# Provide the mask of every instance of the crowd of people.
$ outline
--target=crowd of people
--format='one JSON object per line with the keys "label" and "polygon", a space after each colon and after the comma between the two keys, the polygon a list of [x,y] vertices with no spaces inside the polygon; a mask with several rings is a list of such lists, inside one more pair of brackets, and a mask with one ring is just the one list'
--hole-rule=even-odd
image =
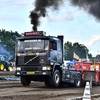
{"label": "crowd of people", "polygon": [[7,63],[11,65],[9,66],[15,67],[15,62],[10,62],[12,61],[9,62]]}

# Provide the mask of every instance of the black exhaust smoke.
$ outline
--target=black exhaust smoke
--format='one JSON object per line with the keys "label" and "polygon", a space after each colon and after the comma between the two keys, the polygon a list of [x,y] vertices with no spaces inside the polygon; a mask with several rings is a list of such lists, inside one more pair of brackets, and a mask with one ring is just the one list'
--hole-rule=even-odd
{"label": "black exhaust smoke", "polygon": [[31,24],[33,24],[34,25],[32,29],[35,31],[37,30],[37,25],[38,27],[40,22],[39,21],[39,17],[37,13],[35,13],[32,11],[30,15],[31,20]]}
{"label": "black exhaust smoke", "polygon": [[100,0],[70,0],[73,5],[76,6],[82,7],[86,10],[91,14],[94,16],[100,21]]}
{"label": "black exhaust smoke", "polygon": [[47,9],[49,8],[53,8],[51,9],[56,10],[60,7],[58,6],[61,5],[63,1],[64,0],[35,0],[35,8],[32,12],[31,10],[29,17],[31,18],[31,23],[33,26],[33,30],[37,30],[37,28],[40,24],[39,18],[41,17],[45,17],[47,14]]}

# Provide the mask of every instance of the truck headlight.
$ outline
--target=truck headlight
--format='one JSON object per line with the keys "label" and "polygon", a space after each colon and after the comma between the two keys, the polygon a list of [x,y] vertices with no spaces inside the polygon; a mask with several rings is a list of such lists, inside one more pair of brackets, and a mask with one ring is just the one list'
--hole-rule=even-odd
{"label": "truck headlight", "polygon": [[47,70],[47,67],[42,67],[42,70]]}
{"label": "truck headlight", "polygon": [[21,56],[20,52],[19,54],[18,52],[17,56]]}
{"label": "truck headlight", "polygon": [[49,66],[45,67],[42,67],[42,70],[50,70],[52,68]]}
{"label": "truck headlight", "polygon": [[21,67],[17,67],[17,69],[15,70],[21,71]]}

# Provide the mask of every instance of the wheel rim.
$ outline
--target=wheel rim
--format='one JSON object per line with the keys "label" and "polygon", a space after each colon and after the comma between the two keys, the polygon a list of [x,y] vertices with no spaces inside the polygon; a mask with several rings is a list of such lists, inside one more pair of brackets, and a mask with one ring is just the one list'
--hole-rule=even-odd
{"label": "wheel rim", "polygon": [[55,81],[57,85],[59,82],[59,75],[57,73],[55,76]]}
{"label": "wheel rim", "polygon": [[77,81],[77,86],[80,86],[80,80]]}
{"label": "wheel rim", "polygon": [[4,65],[2,63],[0,66],[1,71],[2,70],[4,69]]}
{"label": "wheel rim", "polygon": [[80,81],[81,83],[80,78],[81,77],[78,77],[77,82],[77,86],[80,86]]}

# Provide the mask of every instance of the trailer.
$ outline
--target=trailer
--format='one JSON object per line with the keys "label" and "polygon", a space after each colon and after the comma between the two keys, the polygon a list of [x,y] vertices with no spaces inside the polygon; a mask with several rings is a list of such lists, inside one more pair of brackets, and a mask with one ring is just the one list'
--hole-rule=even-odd
{"label": "trailer", "polygon": [[92,78],[92,80],[95,84],[99,84],[100,82],[100,62],[76,62],[75,65],[75,70],[82,72],[82,80],[85,81],[83,82],[88,81]]}

